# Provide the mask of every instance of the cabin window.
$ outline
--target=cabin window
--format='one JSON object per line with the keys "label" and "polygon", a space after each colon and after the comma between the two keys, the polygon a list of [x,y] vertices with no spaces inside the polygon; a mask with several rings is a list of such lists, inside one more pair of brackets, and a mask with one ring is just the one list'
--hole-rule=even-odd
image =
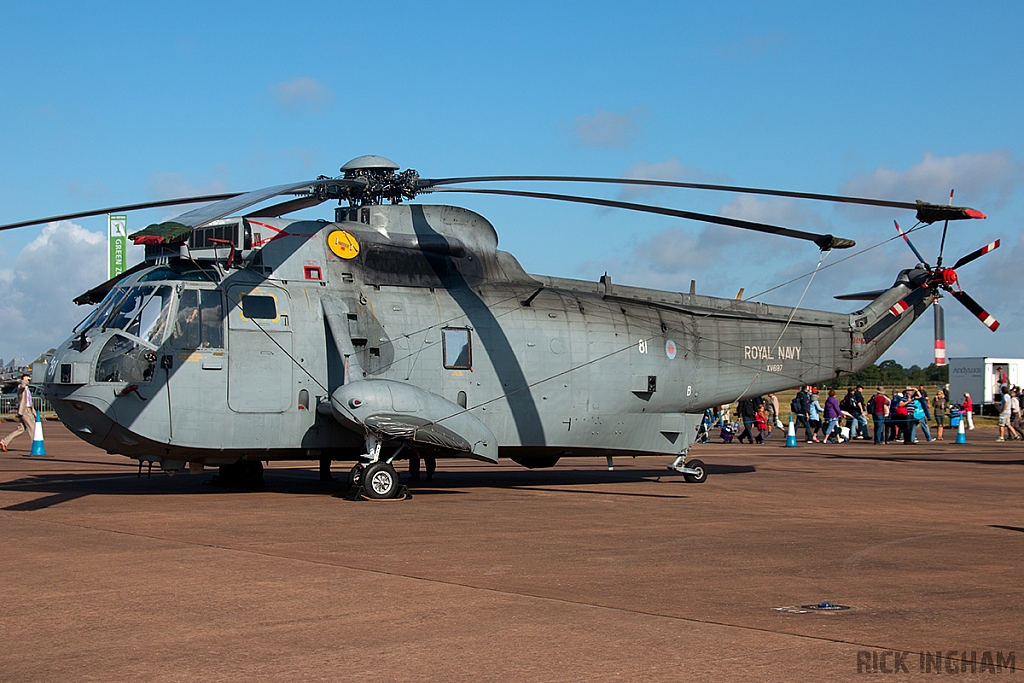
{"label": "cabin window", "polygon": [[243,295],[241,298],[242,310],[242,315],[249,319],[262,319],[273,320],[277,318],[276,302],[273,296],[259,295]]}
{"label": "cabin window", "polygon": [[466,328],[443,328],[442,333],[443,357],[445,369],[471,369],[470,329]]}
{"label": "cabin window", "polygon": [[223,348],[223,311],[220,291],[186,289],[179,295],[179,304],[172,336],[177,346],[184,348]]}

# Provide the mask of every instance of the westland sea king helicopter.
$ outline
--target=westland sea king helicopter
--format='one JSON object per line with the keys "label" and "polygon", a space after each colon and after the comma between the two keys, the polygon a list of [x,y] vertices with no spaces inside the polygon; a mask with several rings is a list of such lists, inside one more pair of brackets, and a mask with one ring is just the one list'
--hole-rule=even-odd
{"label": "westland sea king helicopter", "polygon": [[[527,274],[512,255],[498,249],[497,231],[482,215],[457,206],[407,203],[422,194],[459,191],[566,201],[673,216],[811,241],[822,251],[854,247],[853,240],[759,223],[641,204],[572,195],[477,187],[478,183],[528,181],[627,184],[727,191],[910,209],[921,224],[986,217],[981,212],[963,207],[670,181],[556,176],[503,176],[427,179],[380,156],[363,156],[344,164],[340,174],[253,191],[114,207],[4,226],[0,229],[135,209],[202,202],[206,205],[129,236],[146,249],[143,263],[75,299],[78,304],[98,304],[56,351],[46,373],[45,392],[68,429],[90,444],[170,471],[219,467],[223,480],[260,481],[264,460],[314,460],[328,477],[332,461],[355,461],[349,480],[371,498],[393,498],[401,488],[393,462],[412,456],[470,458],[495,463],[503,455],[528,468],[551,467],[564,456],[638,456],[677,456],[673,465],[689,482],[704,482],[707,468],[686,456],[706,407],[850,374],[871,365],[945,290],[994,330],[999,324],[959,287],[956,269],[998,246],[998,241],[963,257],[951,268],[924,262],[900,272],[890,288],[844,297],[870,301],[854,313],[835,313],[699,295],[617,285],[606,276],[595,282]],[[286,214],[337,199],[333,221],[288,219]],[[283,195],[291,198],[261,209],[251,208]]]}

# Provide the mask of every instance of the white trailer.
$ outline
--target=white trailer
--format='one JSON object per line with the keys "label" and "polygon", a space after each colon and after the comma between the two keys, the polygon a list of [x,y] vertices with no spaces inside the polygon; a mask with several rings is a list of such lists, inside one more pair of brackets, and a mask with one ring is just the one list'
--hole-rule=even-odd
{"label": "white trailer", "polygon": [[1010,386],[1019,385],[1024,381],[1024,359],[1006,358],[973,357],[969,358],[949,358],[950,400],[954,403],[962,403],[964,393],[970,393],[974,405],[979,411],[983,405],[999,404],[1000,386],[1006,383]]}

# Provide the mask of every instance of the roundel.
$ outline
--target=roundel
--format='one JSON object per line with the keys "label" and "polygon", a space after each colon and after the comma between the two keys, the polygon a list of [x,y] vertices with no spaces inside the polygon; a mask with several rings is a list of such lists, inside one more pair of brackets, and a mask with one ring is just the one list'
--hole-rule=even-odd
{"label": "roundel", "polygon": [[328,245],[332,253],[341,258],[347,260],[355,258],[359,252],[359,245],[355,237],[351,234],[342,230],[335,230],[328,235]]}
{"label": "roundel", "polygon": [[665,350],[666,354],[669,359],[675,359],[677,352],[677,348],[676,343],[672,340],[667,340],[665,346]]}

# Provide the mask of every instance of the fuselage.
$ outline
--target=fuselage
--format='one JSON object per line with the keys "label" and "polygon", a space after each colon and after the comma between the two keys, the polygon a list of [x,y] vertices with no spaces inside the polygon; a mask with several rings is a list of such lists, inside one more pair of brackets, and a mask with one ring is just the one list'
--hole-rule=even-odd
{"label": "fuselage", "polygon": [[[80,437],[113,453],[160,461],[169,470],[189,462],[220,466],[240,459],[356,459],[365,452],[366,423],[343,420],[324,408],[341,387],[383,380],[411,385],[452,409],[438,423],[464,411],[484,425],[503,455],[681,454],[689,447],[696,418],[707,407],[853,372],[874,361],[924,309],[916,305],[869,343],[861,333],[911,290],[901,282],[860,312],[844,314],[621,286],[606,279],[594,282],[528,275],[511,255],[498,250],[494,227],[474,212],[449,206],[396,205],[355,208],[333,223],[253,217],[231,220],[248,236],[239,260],[227,268],[228,251],[194,243],[169,262],[139,271],[119,282],[54,355],[45,388],[61,419]],[[396,415],[417,416],[416,398],[398,399],[388,409]]]}

